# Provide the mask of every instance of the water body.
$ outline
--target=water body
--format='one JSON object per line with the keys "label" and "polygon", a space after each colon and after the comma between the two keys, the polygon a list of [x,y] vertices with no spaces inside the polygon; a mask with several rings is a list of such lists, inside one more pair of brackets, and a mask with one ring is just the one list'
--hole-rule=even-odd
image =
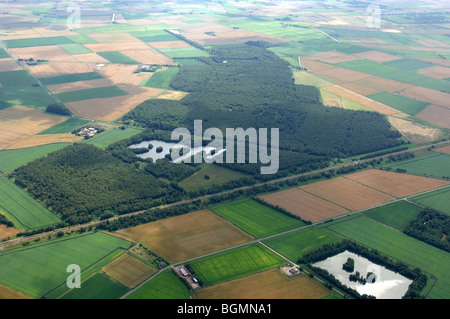
{"label": "water body", "polygon": [[[333,275],[343,284],[355,290],[361,295],[365,294],[374,296],[378,299],[401,299],[407,291],[409,286],[413,281],[399,274],[378,265],[374,264],[369,260],[351,252],[346,251],[342,253],[313,264],[313,266],[321,268],[326,270]],[[353,282],[349,280],[350,273],[342,269],[343,264],[347,261],[348,258],[352,258],[355,263],[353,274],[355,274],[357,270],[365,279],[368,272],[376,274],[376,280],[373,284],[368,282],[364,285],[358,282]]]}
{"label": "water body", "polygon": [[[150,158],[155,162],[159,159],[163,159],[166,155],[170,153],[173,148],[180,148],[180,145],[177,143],[171,143],[158,140],[153,140],[149,141],[144,141],[140,143],[131,145],[130,144],[129,148],[148,148],[150,144],[154,147],[147,152],[140,154],[135,154],[139,157],[145,159]],[[205,151],[206,155],[204,159],[210,160],[217,156],[221,155],[226,149],[217,150],[214,147],[199,147],[190,149],[187,145],[188,152],[184,155],[179,157],[171,162],[178,163],[183,161],[183,160],[201,152]],[[162,147],[162,151],[158,152],[156,151],[158,147]],[[210,155],[213,150],[217,151],[214,155]]]}

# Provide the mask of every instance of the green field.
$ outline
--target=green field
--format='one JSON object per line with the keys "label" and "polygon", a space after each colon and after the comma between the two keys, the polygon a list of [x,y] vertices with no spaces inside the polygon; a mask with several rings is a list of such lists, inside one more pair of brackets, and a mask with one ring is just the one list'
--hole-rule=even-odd
{"label": "green field", "polygon": [[2,48],[0,48],[0,57],[1,59],[5,58],[9,58],[10,57],[6,51]]}
{"label": "green field", "polygon": [[27,71],[21,70],[11,71],[0,72],[0,83],[3,87],[0,87],[0,99],[2,108],[13,105],[20,105],[45,110],[48,104],[55,103],[55,101],[41,86],[31,86],[36,83],[34,79]]}
{"label": "green field", "polygon": [[101,232],[89,233],[73,237],[58,239],[26,247],[15,248],[14,250],[8,250],[0,253],[0,283],[20,291],[33,298],[39,298],[45,295],[58,286],[66,287],[66,281],[70,273],[67,272],[67,267],[72,264],[76,264],[80,266],[81,270],[81,281],[83,282],[85,274],[95,269],[99,269],[102,260],[111,254],[121,249],[130,247],[130,242]]}
{"label": "green field", "polygon": [[190,293],[186,285],[177,276],[173,271],[169,269],[164,271],[148,282],[143,285],[143,286],[127,297],[127,299],[190,299]]}
{"label": "green field", "polygon": [[185,58],[204,57],[209,56],[209,54],[205,51],[198,49],[194,47],[185,47],[181,48],[173,48],[159,49],[163,54],[171,58]]}
{"label": "green field", "polygon": [[165,33],[166,34],[147,35],[143,35],[138,37],[141,41],[146,42],[161,42],[172,41],[176,41],[181,40],[171,34]]}
{"label": "green field", "polygon": [[51,144],[22,149],[12,150],[0,150],[0,172],[6,173],[11,171],[34,160],[42,157],[52,152],[60,149],[71,144],[68,143],[54,143],[56,144]]}
{"label": "green field", "polygon": [[435,283],[430,292],[422,291],[423,295],[427,293],[429,298],[444,299],[450,298],[450,276],[448,272],[448,266],[450,263],[450,253],[408,236],[399,231],[366,217],[358,217],[334,222],[323,227],[334,234],[349,238],[369,247],[376,249],[382,253],[402,261],[410,265],[421,269],[428,274],[437,278]]}
{"label": "green field", "polygon": [[93,72],[89,72],[87,73],[82,73],[63,75],[50,77],[42,78],[39,80],[45,85],[51,85],[56,84],[69,83],[79,81],[83,81],[97,79],[101,79],[102,77],[99,73]]}
{"label": "green field", "polygon": [[283,259],[268,250],[259,244],[252,244],[214,255],[191,262],[190,265],[201,281],[207,286],[234,279],[279,266],[285,263]]}
{"label": "green field", "polygon": [[212,164],[201,164],[204,165],[201,169],[190,176],[181,181],[179,184],[181,187],[187,190],[196,190],[202,188],[206,188],[211,187],[215,185],[220,185],[230,181],[248,176],[246,174],[239,172],[223,167]]}
{"label": "green field", "polygon": [[404,70],[415,70],[434,66],[435,64],[426,61],[408,58],[404,58],[406,59],[401,59],[384,62],[383,63],[387,65],[391,66]]}
{"label": "green field", "polygon": [[16,228],[23,230],[35,228],[53,224],[60,222],[60,218],[56,216],[12,182],[5,177],[0,177],[0,212],[7,216],[14,224]]}
{"label": "green field", "polygon": [[441,179],[445,178],[450,180],[450,154],[445,154],[438,153],[432,154],[396,163],[387,164],[387,167],[389,167],[393,170],[399,169],[406,170],[407,173],[417,175]]}
{"label": "green field", "polygon": [[450,215],[450,187],[440,190],[438,190],[411,198],[409,199],[412,201],[428,207],[445,213]]}
{"label": "green field", "polygon": [[123,64],[139,64],[141,63],[124,54],[120,52],[116,51],[108,51],[106,52],[97,52],[98,55],[104,58],[112,63]]}
{"label": "green field", "polygon": [[88,37],[84,35],[78,34],[80,35],[73,35],[67,36],[69,39],[79,44],[92,44],[97,42],[91,38]]}
{"label": "green field", "polygon": [[87,140],[86,143],[94,145],[100,148],[104,148],[115,142],[128,138],[134,135],[142,132],[142,130],[131,128],[123,130],[119,129],[114,129],[108,130],[97,135]]}
{"label": "green field", "polygon": [[412,220],[421,212],[421,209],[418,207],[405,201],[400,201],[387,205],[386,205],[373,209],[363,212],[363,214],[382,223],[390,226],[402,231],[408,224]]}
{"label": "green field", "polygon": [[340,241],[340,239],[321,230],[315,227],[308,227],[308,228],[272,238],[264,241],[268,246],[280,253],[296,264],[298,259],[304,255],[317,249],[324,245]]}
{"label": "green field", "polygon": [[68,53],[73,55],[80,54],[91,53],[92,51],[82,45],[78,43],[73,43],[69,44],[62,44],[58,46]]}
{"label": "green field", "polygon": [[54,126],[39,133],[40,134],[55,134],[66,133],[70,133],[76,129],[81,127],[91,121],[77,118],[70,118],[65,121]]}
{"label": "green field", "polygon": [[97,273],[81,283],[81,288],[78,289],[74,288],[67,293],[59,299],[117,299],[124,295],[128,290],[127,288],[115,282],[101,273]]}
{"label": "green field", "polygon": [[39,46],[52,45],[69,44],[74,43],[72,40],[67,37],[63,36],[58,36],[54,37],[46,37],[34,38],[18,39],[6,40],[4,41],[8,48],[17,48],[28,47]]}
{"label": "green field", "polygon": [[251,199],[246,199],[213,207],[212,211],[216,213],[256,238],[264,237],[295,228],[300,227],[305,225],[305,223],[293,218],[287,216],[269,207]]}
{"label": "green field", "polygon": [[115,97],[129,94],[116,86],[106,86],[108,87],[103,87],[86,89],[68,92],[61,93],[56,95],[64,102],[71,102],[99,98],[104,98]]}
{"label": "green field", "polygon": [[206,65],[203,62],[194,58],[178,58],[173,60],[178,63],[182,66],[193,65]]}
{"label": "green field", "polygon": [[176,75],[178,73],[179,69],[178,67],[170,67],[165,70],[159,71],[158,71],[152,74],[152,75],[149,79],[143,80],[143,82],[139,85],[142,86],[156,88],[167,89],[169,86],[172,80]]}
{"label": "green field", "polygon": [[384,92],[374,94],[367,96],[374,100],[394,108],[410,115],[414,115],[422,111],[425,107],[429,105],[427,102],[420,101],[392,93]]}

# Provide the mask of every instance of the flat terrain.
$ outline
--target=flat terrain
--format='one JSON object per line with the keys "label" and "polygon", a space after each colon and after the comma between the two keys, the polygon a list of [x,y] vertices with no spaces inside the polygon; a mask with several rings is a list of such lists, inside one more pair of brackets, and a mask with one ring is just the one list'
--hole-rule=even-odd
{"label": "flat terrain", "polygon": [[204,210],[162,220],[118,231],[120,233],[127,234],[141,242],[152,251],[156,253],[164,259],[170,262],[177,262],[236,245],[250,241],[252,237],[248,235],[230,223],[207,210]]}
{"label": "flat terrain", "polygon": [[228,282],[205,288],[198,291],[196,295],[198,299],[273,299],[319,299],[330,295],[330,290],[319,284],[305,275],[300,275],[290,278],[288,278],[277,269],[273,269]]}

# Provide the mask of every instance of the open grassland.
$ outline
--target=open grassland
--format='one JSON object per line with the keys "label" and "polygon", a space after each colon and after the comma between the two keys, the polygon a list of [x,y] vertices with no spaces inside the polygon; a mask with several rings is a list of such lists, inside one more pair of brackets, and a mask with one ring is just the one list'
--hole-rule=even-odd
{"label": "open grassland", "polygon": [[382,223],[390,226],[402,231],[408,224],[412,220],[421,212],[421,208],[418,207],[405,201],[399,201],[391,204],[376,208],[363,212],[363,214]]}
{"label": "open grassland", "polygon": [[437,279],[429,278],[434,284],[430,291],[421,291],[430,298],[447,299],[450,297],[450,277],[448,273],[448,265],[450,262],[450,253],[403,234],[403,233],[366,217],[360,217],[342,221],[336,221],[324,227],[333,233],[349,238],[369,247],[376,249],[382,253],[404,262],[412,266],[420,268],[429,275]]}
{"label": "open grassland", "polygon": [[285,263],[283,259],[268,250],[259,244],[252,244],[200,259],[194,261],[189,264],[195,273],[206,286],[211,286],[223,282],[235,279],[266,270],[279,266]]}
{"label": "open grassland", "polygon": [[204,210],[183,215],[160,220],[119,231],[121,233],[129,235],[137,240],[164,259],[170,262],[178,262],[229,247],[250,241],[252,237],[248,235],[227,221],[209,211]]}
{"label": "open grassland", "polygon": [[222,205],[216,206],[212,209],[213,211],[256,238],[267,236],[306,225],[305,223],[285,215],[269,207],[250,199],[246,199]]}
{"label": "open grassland", "polygon": [[342,177],[338,177],[330,180],[322,181],[306,185],[300,187],[300,189],[350,210],[354,211],[372,207],[392,200],[395,198],[391,196]]}
{"label": "open grassland", "polygon": [[116,299],[122,296],[127,292],[127,288],[115,282],[106,276],[100,273],[96,273],[85,281],[81,283],[81,287],[78,289],[72,289],[66,294],[61,297],[61,299]]}
{"label": "open grassland", "polygon": [[372,169],[346,175],[346,178],[388,194],[397,197],[403,197],[416,194],[444,186],[450,184],[450,182],[437,179],[418,176],[374,169]]}
{"label": "open grassland", "polygon": [[28,247],[22,247],[0,252],[0,283],[18,290],[31,297],[36,298],[40,298],[58,286],[65,286],[68,275],[67,270],[67,266],[74,263],[78,264],[82,270],[80,279],[84,280],[84,274],[94,269],[98,269],[98,263],[104,258],[115,251],[129,247],[130,242],[103,233],[97,232],[73,237],[54,240]]}
{"label": "open grassland", "polygon": [[445,213],[450,215],[450,187],[440,190],[436,190],[436,191],[410,198],[411,201],[415,202],[428,207]]}
{"label": "open grassland", "polygon": [[293,262],[296,263],[298,259],[302,257],[303,255],[311,252],[326,244],[334,243],[340,241],[340,239],[316,227],[309,227],[304,229],[282,235],[265,240],[264,243]]}
{"label": "open grassland", "polygon": [[60,149],[71,144],[52,144],[40,146],[33,147],[24,149],[10,150],[0,150],[0,171],[6,173],[11,171],[30,162],[34,160],[42,157],[52,152]]}
{"label": "open grassland", "polygon": [[157,272],[157,270],[132,257],[128,254],[124,254],[103,268],[104,271],[110,276],[129,288],[133,288]]}
{"label": "open grassland", "polygon": [[111,144],[121,140],[125,139],[142,132],[140,129],[128,128],[124,130],[115,128],[103,132],[87,140],[86,143],[94,145],[100,148],[105,148]]}
{"label": "open grassland", "polygon": [[422,176],[430,177],[440,179],[450,179],[450,154],[442,154],[436,153],[425,156],[419,157],[398,163],[388,164],[387,167],[390,167],[392,170],[401,169],[406,171],[406,173]]}
{"label": "open grassland", "polygon": [[305,275],[300,275],[289,278],[276,269],[272,269],[245,277],[202,289],[196,293],[196,298],[201,299],[293,299],[319,299],[330,295],[331,291]]}
{"label": "open grassland", "polygon": [[107,87],[102,87],[86,89],[68,92],[61,93],[56,95],[64,102],[72,102],[100,98],[107,98],[120,96],[129,94],[117,86],[105,86]]}
{"label": "open grassland", "polygon": [[260,199],[270,204],[284,209],[290,213],[297,216],[306,221],[316,222],[338,216],[349,212],[347,209],[315,196],[297,188],[294,188],[282,191],[260,196]]}
{"label": "open grassland", "polygon": [[40,227],[56,223],[60,221],[60,219],[47,209],[31,197],[25,192],[5,177],[0,177],[0,211],[10,219],[18,229],[27,229]]}
{"label": "open grassland", "polygon": [[207,164],[192,175],[186,178],[179,183],[181,187],[187,190],[193,190],[210,187],[216,185],[220,185],[233,180],[248,176],[246,174],[239,172],[223,167],[212,164]]}
{"label": "open grassland", "polygon": [[173,78],[175,77],[179,70],[179,68],[171,67],[164,70],[153,73],[151,77],[149,79],[142,81],[144,82],[140,85],[143,86],[157,88],[166,89],[168,88]]}
{"label": "open grassland", "polygon": [[127,297],[127,299],[190,299],[190,293],[187,287],[175,273],[170,269],[168,269],[159,274],[154,278],[149,281],[141,287],[136,291]]}
{"label": "open grassland", "polygon": [[382,92],[374,94],[367,96],[370,98],[384,104],[410,115],[414,115],[418,113],[425,108],[428,104],[425,102],[420,101],[402,96],[397,94],[393,94],[388,92]]}

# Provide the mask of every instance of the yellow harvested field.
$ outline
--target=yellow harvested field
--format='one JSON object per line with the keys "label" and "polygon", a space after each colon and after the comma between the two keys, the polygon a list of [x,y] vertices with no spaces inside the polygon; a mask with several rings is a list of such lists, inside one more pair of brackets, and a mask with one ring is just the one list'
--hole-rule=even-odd
{"label": "yellow harvested field", "polygon": [[136,65],[109,64],[102,67],[99,72],[102,76],[108,79],[112,82],[117,85],[125,84],[138,86],[142,80],[150,78],[150,74],[142,73],[133,73],[136,69]]}
{"label": "yellow harvested field", "polygon": [[180,100],[190,93],[186,92],[178,91],[172,91],[168,90],[159,95],[155,98],[161,99],[176,100]]}
{"label": "yellow harvested field", "polygon": [[35,60],[41,59],[42,60],[56,61],[65,62],[73,62],[77,60],[70,54],[58,46],[56,45],[50,45],[46,46],[41,46],[18,48],[13,48],[9,50],[18,58],[27,59],[32,58]]}
{"label": "yellow harvested field", "polygon": [[143,64],[147,64],[170,65],[178,65],[168,57],[160,53],[153,52],[151,49],[145,50],[127,50],[123,51],[123,47],[121,53],[122,53],[139,62]]}
{"label": "yellow harvested field", "polygon": [[273,269],[255,274],[198,290],[196,293],[196,299],[220,299],[224,300],[229,299],[319,299],[330,295],[330,290],[321,285],[316,281],[305,275],[299,275],[289,278],[276,269]]}
{"label": "yellow harvested field", "polygon": [[432,66],[434,67],[430,67],[418,72],[420,74],[438,79],[441,79],[450,78],[450,67],[440,66]]}
{"label": "yellow harvested field", "polygon": [[[19,230],[13,227],[7,227],[6,225],[0,224],[0,239],[8,238],[9,237],[13,237],[20,232]],[[0,299],[2,299],[1,294],[1,287],[0,290]]]}
{"label": "yellow harvested field", "polygon": [[180,41],[182,40],[178,41],[172,41],[152,42],[148,42],[149,45],[154,48],[158,49],[173,48],[177,48],[190,47],[191,45],[184,41]]}
{"label": "yellow harvested field", "polygon": [[47,87],[52,93],[57,94],[61,93],[86,89],[102,87],[111,86],[113,85],[113,83],[107,79],[92,79],[94,80],[78,81],[74,82],[49,85]]}
{"label": "yellow harvested field", "polygon": [[345,62],[357,60],[359,59],[358,57],[336,51],[326,51],[328,52],[323,52],[312,55],[306,56],[305,58],[313,60],[317,60],[331,64]]}
{"label": "yellow harvested field", "polygon": [[328,64],[305,58],[301,58],[301,63],[303,67],[311,71],[316,72],[317,72],[329,69],[334,68],[333,65]]}
{"label": "yellow harvested field", "polygon": [[39,78],[51,77],[55,76],[71,74],[78,73],[84,73],[93,72],[95,69],[95,64],[81,63],[59,62],[51,62],[47,64],[31,65],[26,65],[29,71],[34,75]]}
{"label": "yellow harvested field", "polygon": [[436,151],[447,154],[450,154],[450,145],[436,149]]}
{"label": "yellow harvested field", "polygon": [[27,134],[32,135],[40,132],[57,124],[64,122],[68,118],[60,116],[48,114],[40,110],[30,108],[22,106],[16,105],[0,110],[0,128]]}
{"label": "yellow harvested field", "polygon": [[313,222],[313,223],[331,218],[337,216],[350,212],[344,208],[322,199],[297,188],[287,190],[260,196],[260,199],[272,205],[281,207],[294,215],[298,216],[304,220]]}
{"label": "yellow harvested field", "polygon": [[355,211],[368,208],[394,200],[395,198],[391,196],[342,177],[339,177],[328,180],[305,185],[299,188],[321,198],[346,208],[350,210]]}
{"label": "yellow harvested field", "polygon": [[450,128],[450,109],[433,105],[430,105],[425,109],[417,114],[416,117],[425,121],[432,124],[443,127],[448,128]]}
{"label": "yellow harvested field", "polygon": [[129,235],[137,240],[161,257],[171,263],[179,262],[188,259],[199,256],[250,241],[252,237],[222,218],[207,210],[203,210],[161,220],[118,231],[118,233]]}
{"label": "yellow harvested field", "polygon": [[372,75],[368,74],[343,68],[339,67],[334,67],[330,68],[318,71],[318,73],[327,77],[334,79],[339,79],[347,81],[358,81],[371,76]]}
{"label": "yellow harvested field", "polygon": [[3,285],[0,285],[0,299],[30,299],[30,298],[22,293],[12,289]]}
{"label": "yellow harvested field", "polygon": [[381,91],[385,91],[393,93],[407,88],[412,87],[412,85],[405,83],[376,76],[371,76],[366,78],[365,78],[358,81],[358,84],[380,90]]}
{"label": "yellow harvested field", "polygon": [[417,123],[407,120],[391,116],[389,116],[388,119],[392,126],[396,128],[402,135],[412,143],[418,144],[429,143],[433,142],[438,136],[441,132],[441,130],[435,128],[431,128],[427,126],[421,125]]}
{"label": "yellow harvested field", "polygon": [[446,107],[450,109],[450,94],[436,90],[426,88],[417,86],[412,86],[400,92],[400,94],[411,98],[416,99],[427,102],[431,104],[434,104]]}
{"label": "yellow harvested field", "polygon": [[111,121],[120,117],[134,108],[138,105],[146,100],[154,97],[163,92],[163,89],[162,89],[131,87],[122,87],[125,91],[129,92],[133,91],[133,94],[107,98],[98,98],[66,103],[66,106],[76,115],[83,118],[87,118],[105,121]]}
{"label": "yellow harvested field", "polygon": [[33,135],[17,142],[7,147],[6,149],[18,149],[31,147],[50,144],[57,143],[72,143],[78,141],[83,137],[68,133],[63,133],[61,134],[53,134]]}
{"label": "yellow harvested field", "polygon": [[11,71],[21,70],[22,68],[13,60],[9,58],[3,58],[5,59],[0,59],[0,72]]}
{"label": "yellow harvested field", "polygon": [[373,94],[379,93],[380,91],[374,88],[365,86],[355,83],[350,83],[342,81],[334,81],[336,82],[341,86],[349,90],[360,94],[365,96]]}
{"label": "yellow harvested field", "polygon": [[121,256],[103,268],[106,273],[114,278],[129,288],[133,288],[158,271],[156,269],[149,266],[126,253]]}
{"label": "yellow harvested field", "polygon": [[110,63],[110,62],[102,57],[95,53],[84,53],[86,54],[81,54],[73,55],[74,58],[79,62],[94,64],[105,64]]}
{"label": "yellow harvested field", "polygon": [[0,149],[2,149],[29,136],[29,135],[24,133],[8,130],[10,129],[4,129],[0,127]]}
{"label": "yellow harvested field", "polygon": [[364,171],[347,175],[346,174],[345,178],[392,195],[396,197],[403,197],[412,195],[440,187],[450,184],[450,182],[442,180],[413,175],[380,170],[374,169]]}

